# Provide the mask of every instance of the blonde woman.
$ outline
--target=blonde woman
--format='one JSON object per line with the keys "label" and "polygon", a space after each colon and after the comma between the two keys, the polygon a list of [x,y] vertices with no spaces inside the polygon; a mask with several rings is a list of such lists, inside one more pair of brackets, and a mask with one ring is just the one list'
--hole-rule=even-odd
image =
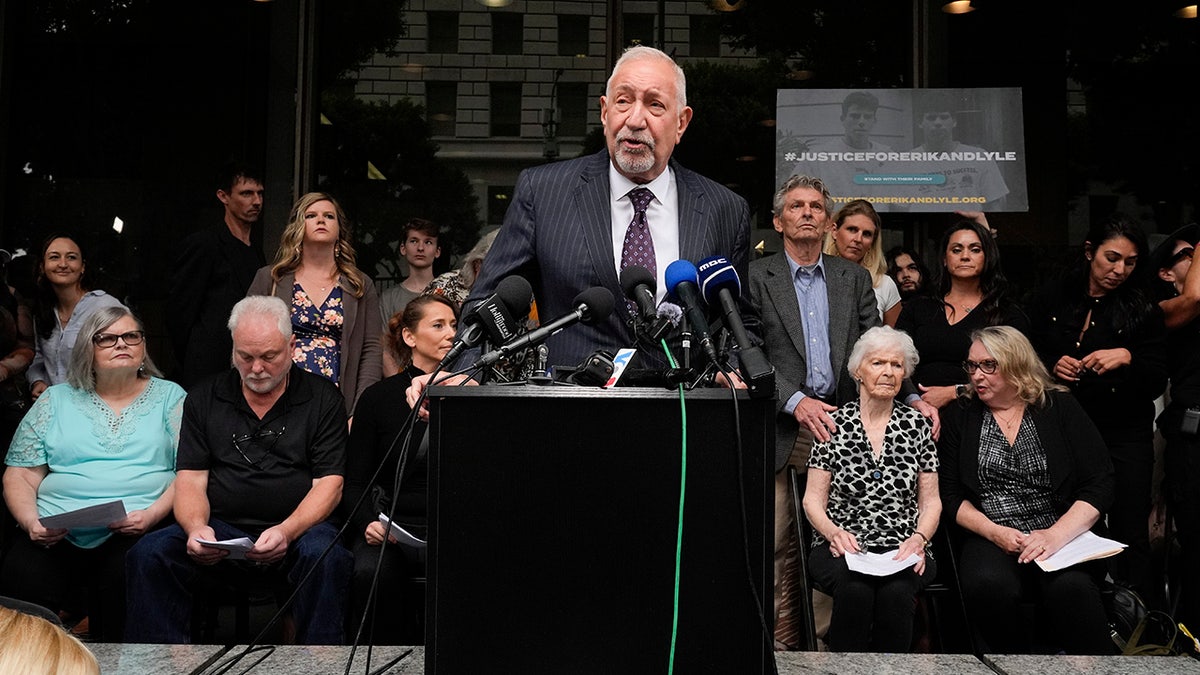
{"label": "blonde woman", "polygon": [[372,280],[356,266],[349,225],[343,210],[336,200],[326,193],[312,192],[301,196],[293,206],[274,263],[259,269],[247,295],[274,295],[289,303],[296,342],[292,360],[301,368],[329,379],[340,387],[349,416],[362,391],[382,377],[382,358],[379,340],[382,330],[377,295]]}
{"label": "blonde woman", "polygon": [[877,300],[880,316],[886,325],[894,327],[901,308],[901,297],[895,282],[887,273],[887,262],[882,250],[881,219],[869,201],[860,199],[848,201],[834,216],[834,227],[827,236],[823,248],[823,254],[836,255],[862,266],[871,274],[873,287]]}

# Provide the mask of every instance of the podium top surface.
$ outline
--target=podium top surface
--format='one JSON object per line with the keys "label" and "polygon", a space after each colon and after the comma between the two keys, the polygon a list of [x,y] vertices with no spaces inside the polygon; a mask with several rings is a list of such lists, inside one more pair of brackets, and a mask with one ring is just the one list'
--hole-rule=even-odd
{"label": "podium top surface", "polygon": [[[640,387],[623,387],[607,388],[556,384],[540,385],[517,383],[513,384],[492,384],[477,386],[434,386],[429,388],[429,398],[521,397],[528,398],[626,399],[679,399],[679,389]],[[689,389],[685,394],[686,398],[694,400],[731,400],[731,390],[721,387]],[[748,390],[736,390],[737,400],[750,400]]]}

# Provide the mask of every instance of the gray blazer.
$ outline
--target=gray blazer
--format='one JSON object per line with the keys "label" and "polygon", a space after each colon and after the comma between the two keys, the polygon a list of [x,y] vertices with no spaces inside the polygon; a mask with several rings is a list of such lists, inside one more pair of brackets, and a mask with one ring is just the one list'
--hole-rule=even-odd
{"label": "gray blazer", "polygon": [[[805,339],[796,295],[785,252],[754,261],[750,266],[749,295],[761,322],[761,332],[767,357],[775,367],[778,402],[775,465],[777,471],[783,468],[794,446],[800,426],[793,416],[785,412],[782,406],[798,391],[813,395],[805,380],[807,371]],[[857,398],[857,388],[846,369],[849,353],[864,331],[881,323],[870,275],[863,267],[835,256],[823,255],[830,315],[829,340],[837,406]]]}
{"label": "gray blazer", "polygon": [[[344,276],[338,280],[343,292],[344,321],[341,348],[338,385],[344,397],[348,416],[353,414],[354,407],[363,391],[382,377],[382,354],[380,340],[382,329],[377,295],[372,280],[364,274],[364,292],[361,298],[356,297]],[[292,305],[292,290],[295,280],[294,273],[285,274],[276,284],[271,277],[271,264],[259,269],[246,295],[274,295],[284,300],[290,309]]]}
{"label": "gray blazer", "polygon": [[[606,321],[592,326],[576,324],[548,338],[549,364],[575,367],[596,349],[614,351],[635,345],[635,337],[627,325],[629,313],[614,264],[607,150],[586,157],[538,166],[521,172],[503,224],[486,258],[480,275],[464,308],[464,312],[494,291],[499,280],[516,273],[531,282],[541,321],[554,320],[573,311],[572,301],[582,290],[599,285],[609,289],[617,300],[615,310]],[[680,258],[695,262],[712,255],[726,256],[744,280],[747,273],[749,249],[749,210],[745,200],[726,188],[672,161],[678,196]]]}

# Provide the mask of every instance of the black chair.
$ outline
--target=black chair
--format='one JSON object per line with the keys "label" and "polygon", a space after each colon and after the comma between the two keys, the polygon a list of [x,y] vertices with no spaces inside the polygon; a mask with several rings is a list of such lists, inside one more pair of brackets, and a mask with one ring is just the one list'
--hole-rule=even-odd
{"label": "black chair", "polygon": [[[267,606],[275,609],[280,601],[288,596],[286,583],[269,579],[264,575],[226,572],[218,566],[200,575],[193,586],[193,607],[192,628],[193,642],[211,644],[218,640],[218,632],[221,627],[220,617],[222,608],[232,606],[234,619],[232,633],[226,631],[221,634],[234,644],[247,644],[262,630],[261,626],[252,626],[250,615],[252,608]],[[290,611],[275,626],[269,639],[278,643],[288,643]]]}
{"label": "black chair", "polygon": [[813,585],[809,574],[808,563],[808,555],[812,540],[810,527],[803,509],[802,503],[805,487],[798,472],[794,466],[787,466],[789,488],[792,495],[792,505],[794,521],[793,525],[797,543],[799,566],[799,572],[801,579],[801,591],[796,599],[796,609],[802,620],[802,636],[805,640],[804,647],[806,651],[818,651],[817,641],[813,611],[812,598]]}
{"label": "black chair", "polygon": [[937,563],[937,574],[934,580],[921,591],[917,601],[928,611],[930,646],[930,651],[942,653],[961,653],[966,650],[975,655],[981,654],[971,629],[958,582],[958,568],[955,544],[951,539],[948,527],[943,523],[939,527],[931,543],[931,554]]}

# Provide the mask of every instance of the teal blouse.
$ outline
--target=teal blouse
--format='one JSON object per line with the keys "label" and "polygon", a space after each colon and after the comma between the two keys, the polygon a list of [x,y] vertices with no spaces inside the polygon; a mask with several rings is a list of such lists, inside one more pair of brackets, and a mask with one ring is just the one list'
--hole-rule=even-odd
{"label": "teal blouse", "polygon": [[[39,516],[46,517],[122,498],[127,512],[147,508],[169,487],[175,477],[175,463],[185,390],[173,382],[152,377],[143,392],[117,416],[95,393],[82,391],[64,383],[46,388],[20,423],[8,451],[6,465],[29,468],[46,465],[49,471],[38,488],[37,503]],[[80,548],[95,548],[112,535],[106,527],[72,529],[66,539]]]}

